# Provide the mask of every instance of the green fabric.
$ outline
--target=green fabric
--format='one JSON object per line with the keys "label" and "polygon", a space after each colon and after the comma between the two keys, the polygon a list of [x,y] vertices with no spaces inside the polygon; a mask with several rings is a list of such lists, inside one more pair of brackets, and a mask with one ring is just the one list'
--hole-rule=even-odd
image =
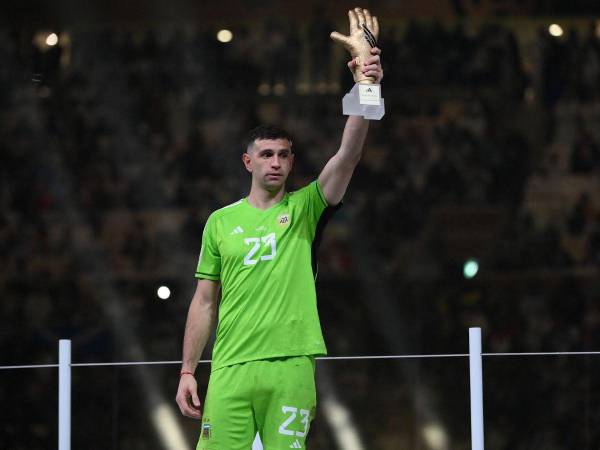
{"label": "green fabric", "polygon": [[195,277],[222,281],[222,292],[216,338],[213,353],[212,371],[225,366],[253,360],[286,356],[326,354],[318,314],[313,270],[311,263],[313,241],[319,220],[327,205],[318,182],[314,181],[300,190],[286,194],[280,202],[266,210],[254,208],[244,199],[216,211],[208,218],[203,234],[201,251]]}
{"label": "green fabric", "polygon": [[316,394],[314,378],[315,368],[314,358],[307,356],[251,361],[222,368],[211,373],[204,408],[200,436],[196,450],[249,450],[258,430],[265,450],[275,450],[291,448],[306,448],[305,443],[310,424],[315,415],[316,403]]}

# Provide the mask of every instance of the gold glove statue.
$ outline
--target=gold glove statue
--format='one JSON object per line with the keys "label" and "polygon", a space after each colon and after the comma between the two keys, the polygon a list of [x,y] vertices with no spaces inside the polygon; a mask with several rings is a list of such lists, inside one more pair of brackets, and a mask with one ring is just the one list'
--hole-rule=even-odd
{"label": "gold glove statue", "polygon": [[379,34],[379,24],[376,16],[372,16],[368,9],[356,8],[348,12],[350,27],[350,33],[348,37],[335,31],[331,33],[330,37],[336,42],[342,44],[350,53],[355,63],[353,70],[354,82],[362,84],[373,84],[376,80],[372,77],[364,75],[361,70],[362,64],[372,55],[371,48],[376,47],[377,41]]}

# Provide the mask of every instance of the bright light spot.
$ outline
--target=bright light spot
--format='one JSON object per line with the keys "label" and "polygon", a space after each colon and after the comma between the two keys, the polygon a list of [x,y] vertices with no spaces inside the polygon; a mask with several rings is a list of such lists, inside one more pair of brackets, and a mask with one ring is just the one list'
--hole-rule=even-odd
{"label": "bright light spot", "polygon": [[561,26],[557,24],[553,24],[549,26],[548,30],[551,35],[555,37],[559,37],[563,35],[563,30]]}
{"label": "bright light spot", "polygon": [[166,286],[160,286],[157,291],[157,294],[160,299],[165,300],[169,298],[171,294],[171,293],[170,289]]}
{"label": "bright light spot", "polygon": [[151,416],[155,429],[157,429],[161,440],[163,448],[171,450],[187,450],[189,447],[184,436],[183,431],[178,422],[178,418],[169,406],[164,401],[151,409]]}
{"label": "bright light spot", "polygon": [[218,31],[217,35],[217,39],[219,42],[226,43],[230,42],[233,38],[233,34],[230,30],[224,29]]}
{"label": "bright light spot", "polygon": [[465,262],[463,269],[463,273],[465,278],[470,279],[476,276],[478,272],[479,268],[479,265],[477,261],[473,259],[471,259]]}
{"label": "bright light spot", "polygon": [[338,448],[356,450],[365,450],[358,433],[356,427],[353,422],[350,413],[346,407],[340,403],[333,396],[329,395],[324,398],[321,403],[325,413],[325,417],[334,432],[334,437],[338,444]]}
{"label": "bright light spot", "polygon": [[439,424],[433,423],[424,426],[422,430],[424,438],[428,445],[428,447],[434,450],[442,450],[448,448],[448,437],[446,432]]}
{"label": "bright light spot", "polygon": [[47,36],[46,41],[45,41],[48,46],[53,46],[57,44],[58,42],[58,38],[57,34],[53,33],[52,33]]}

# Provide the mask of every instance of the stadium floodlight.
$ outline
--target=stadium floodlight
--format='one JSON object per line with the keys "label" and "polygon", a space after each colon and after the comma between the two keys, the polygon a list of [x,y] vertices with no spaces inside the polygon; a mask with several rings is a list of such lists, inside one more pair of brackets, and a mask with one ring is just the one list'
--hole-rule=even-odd
{"label": "stadium floodlight", "polygon": [[552,36],[557,37],[561,37],[563,34],[564,33],[562,28],[560,25],[556,24],[551,24],[548,29],[549,32]]}
{"label": "stadium floodlight", "polygon": [[217,39],[219,42],[226,43],[230,42],[233,38],[233,34],[230,30],[226,29],[222,29],[217,32]]}
{"label": "stadium floodlight", "polygon": [[46,37],[45,43],[49,46],[55,46],[58,42],[58,35],[55,33],[51,33]]}
{"label": "stadium floodlight", "polygon": [[160,299],[165,300],[169,298],[171,294],[171,293],[170,289],[166,286],[160,286],[157,291],[157,294]]}

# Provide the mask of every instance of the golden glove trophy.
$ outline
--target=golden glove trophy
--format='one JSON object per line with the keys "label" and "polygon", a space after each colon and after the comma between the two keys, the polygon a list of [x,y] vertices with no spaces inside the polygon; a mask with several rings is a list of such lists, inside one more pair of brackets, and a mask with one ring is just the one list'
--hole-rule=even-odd
{"label": "golden glove trophy", "polygon": [[349,93],[344,96],[342,103],[344,115],[358,115],[370,120],[380,120],[385,113],[384,100],[381,96],[381,84],[375,84],[377,80],[362,73],[362,65],[371,55],[371,48],[376,47],[379,34],[379,24],[376,16],[372,16],[368,10],[360,8],[356,8],[348,12],[350,27],[350,33],[348,37],[335,31],[331,33],[331,38],[345,47],[350,53],[354,61],[353,76],[356,83]]}

